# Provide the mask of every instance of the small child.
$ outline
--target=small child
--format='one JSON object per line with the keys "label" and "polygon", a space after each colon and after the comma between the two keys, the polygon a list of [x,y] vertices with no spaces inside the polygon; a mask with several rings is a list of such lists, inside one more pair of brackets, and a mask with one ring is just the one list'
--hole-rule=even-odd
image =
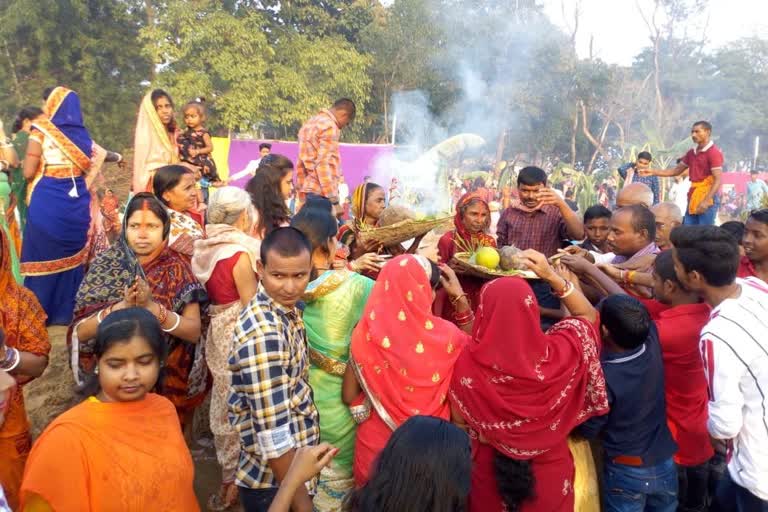
{"label": "small child", "polygon": [[605,375],[610,411],[607,415],[592,418],[580,426],[579,432],[587,438],[601,438],[605,454],[603,498],[606,510],[652,510],[662,512],[674,512],[677,507],[678,477],[673,457],[677,448],[667,424],[664,382],[664,369],[657,331],[646,308],[636,299],[627,295],[611,295],[600,303],[601,335],[604,344],[601,364]]}
{"label": "small child", "polygon": [[186,104],[183,110],[185,124],[188,128],[179,135],[177,140],[181,160],[195,166],[201,170],[198,185],[202,193],[198,198],[198,202],[208,204],[208,190],[210,186],[221,186],[225,185],[218,175],[215,163],[212,157],[213,146],[210,134],[203,124],[206,119],[206,113],[204,105],[204,98],[198,98]]}

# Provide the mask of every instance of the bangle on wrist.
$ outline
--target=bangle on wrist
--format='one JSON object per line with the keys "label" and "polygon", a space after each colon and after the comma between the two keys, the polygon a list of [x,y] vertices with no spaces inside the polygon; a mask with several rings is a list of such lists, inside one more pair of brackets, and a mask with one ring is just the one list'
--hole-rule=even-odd
{"label": "bangle on wrist", "polygon": [[163,332],[170,333],[176,330],[179,326],[181,321],[181,317],[178,313],[174,312],[172,313],[176,316],[176,320],[174,324],[171,328],[167,329],[161,327],[163,331]]}
{"label": "bangle on wrist", "polygon": [[453,298],[450,299],[451,304],[455,307],[459,301],[463,298],[467,298],[468,301],[468,299],[467,294],[462,292],[462,293]]}
{"label": "bangle on wrist", "polygon": [[565,285],[561,291],[559,292],[553,290],[555,296],[559,298],[559,299],[563,299],[569,296],[575,290],[575,286],[570,281],[564,280]]}

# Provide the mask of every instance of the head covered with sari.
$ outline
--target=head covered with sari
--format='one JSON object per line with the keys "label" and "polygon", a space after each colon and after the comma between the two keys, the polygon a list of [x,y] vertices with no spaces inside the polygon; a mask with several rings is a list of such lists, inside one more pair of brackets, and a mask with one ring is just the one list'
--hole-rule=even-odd
{"label": "head covered with sari", "polygon": [[395,258],[384,266],[374,286],[361,319],[353,332],[351,344],[351,353],[358,380],[381,417],[387,422],[382,410],[394,423],[394,429],[412,415],[429,415],[447,418],[449,414],[447,395],[454,364],[468,338],[456,326],[432,313],[432,291],[431,280],[434,266],[423,256],[403,255]]}
{"label": "head covered with sari", "polygon": [[[68,340],[71,344],[73,369],[77,380],[81,381],[80,374],[92,372],[93,365],[93,340],[77,340],[75,333],[77,324],[99,311],[123,300],[125,287],[131,285],[138,276],[149,284],[153,299],[170,311],[181,314],[187,305],[193,303],[201,303],[201,314],[207,299],[205,288],[196,280],[186,260],[167,246],[171,225],[167,210],[153,194],[139,193],[130,200],[126,208],[121,235],[110,248],[97,256],[92,263],[76,295],[75,318],[69,330]],[[163,222],[163,243],[151,254],[140,258],[132,250],[126,237],[128,223],[133,213],[140,210],[149,210]],[[169,348],[168,366],[179,364],[189,374],[201,356],[198,352],[201,344],[194,345],[182,342],[167,333]],[[167,378],[164,387],[167,392],[172,379]],[[194,387],[190,381],[190,392],[201,391]],[[173,353],[177,347],[181,347],[183,354]],[[173,398],[165,394],[176,404]]]}
{"label": "head covered with sari", "polygon": [[[482,195],[476,192],[470,192],[463,195],[456,205],[456,213],[454,217],[455,234],[454,239],[455,244],[467,245],[472,248],[485,247],[496,247],[496,241],[493,236],[487,233],[491,223],[490,208],[488,203]],[[469,206],[478,202],[482,204],[488,212],[486,224],[481,232],[474,233],[470,232],[464,221],[464,217]]]}
{"label": "head covered with sari", "polygon": [[566,439],[571,430],[588,419],[608,412],[607,392],[599,358],[598,335],[595,325],[581,318],[569,318],[558,323],[545,334],[541,331],[539,306],[531,288],[522,278],[506,277],[489,282],[482,290],[474,325],[473,342],[458,359],[451,384],[451,398],[469,425],[505,456],[516,459],[529,459],[540,455]]}
{"label": "head covered with sari", "polygon": [[163,166],[179,162],[178,152],[173,134],[176,126],[165,126],[157,113],[154,102],[159,97],[170,97],[161,90],[157,89],[147,93],[142,100],[139,110],[135,132],[134,147],[134,162],[132,186],[133,192],[151,191],[151,179],[156,169]]}
{"label": "head covered with sari", "polygon": [[53,89],[46,99],[44,107],[45,116],[40,116],[33,121],[32,126],[42,132],[46,137],[50,138],[63,153],[83,171],[90,169],[93,149],[93,142],[89,133],[84,124],[80,101],[77,93],[67,88],[59,86]]}

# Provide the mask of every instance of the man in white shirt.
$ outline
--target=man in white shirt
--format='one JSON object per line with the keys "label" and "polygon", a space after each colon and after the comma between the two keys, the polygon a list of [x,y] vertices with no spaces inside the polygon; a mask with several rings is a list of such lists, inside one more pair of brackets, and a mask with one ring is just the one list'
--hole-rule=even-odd
{"label": "man in white shirt", "polygon": [[708,322],[702,330],[700,338],[700,349],[708,382],[710,399],[708,429],[715,444],[726,444],[730,457],[727,472],[718,487],[713,510],[768,511],[768,378],[768,285],[757,278],[736,279],[739,257],[738,245],[727,232],[718,227],[701,225],[676,227],[671,234],[676,274],[683,285],[695,292],[713,308]]}
{"label": "man in white shirt", "polygon": [[259,159],[249,161],[245,169],[231,176],[230,176],[229,180],[232,181],[237,180],[247,175],[250,176],[254,176],[263,158],[268,155],[271,151],[272,145],[268,143],[261,143],[259,146],[259,151],[260,155]]}

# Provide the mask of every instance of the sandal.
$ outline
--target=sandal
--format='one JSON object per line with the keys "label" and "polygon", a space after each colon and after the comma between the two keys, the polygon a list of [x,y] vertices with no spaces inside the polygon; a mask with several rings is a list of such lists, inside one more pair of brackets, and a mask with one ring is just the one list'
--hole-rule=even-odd
{"label": "sandal", "polygon": [[233,509],[239,503],[239,495],[237,487],[233,481],[228,483],[222,483],[218,492],[210,496],[207,503],[207,507],[210,512],[221,512]]}

